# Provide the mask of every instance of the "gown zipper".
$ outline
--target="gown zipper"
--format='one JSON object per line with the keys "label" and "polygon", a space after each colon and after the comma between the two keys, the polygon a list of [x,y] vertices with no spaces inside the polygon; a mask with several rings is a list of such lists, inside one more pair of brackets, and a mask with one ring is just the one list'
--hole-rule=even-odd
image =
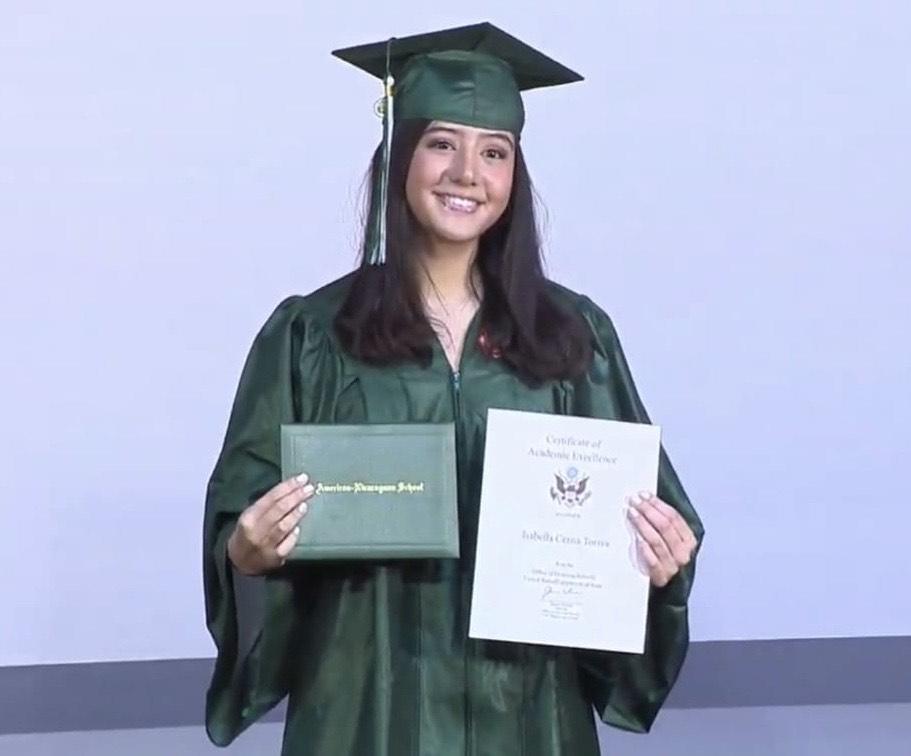
{"label": "gown zipper", "polygon": [[[470,667],[468,661],[468,650],[466,647],[465,668],[465,683],[466,687],[465,698],[465,723],[466,727],[465,738],[465,752],[466,756],[474,753],[473,732],[471,710],[470,681]],[[453,403],[453,415],[457,438],[460,432],[459,425],[462,415],[461,406],[461,371],[457,369],[451,372],[451,383]]]}
{"label": "gown zipper", "polygon": [[457,423],[461,418],[461,374],[459,370],[455,370],[452,374],[453,402],[454,419]]}

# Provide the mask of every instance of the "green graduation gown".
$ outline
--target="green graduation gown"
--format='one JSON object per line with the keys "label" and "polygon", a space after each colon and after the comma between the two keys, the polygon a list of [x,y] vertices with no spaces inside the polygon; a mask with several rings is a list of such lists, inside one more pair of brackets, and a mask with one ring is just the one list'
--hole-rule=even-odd
{"label": "green graduation gown", "polygon": [[[222,450],[208,486],[204,530],[204,576],[208,627],[217,646],[217,659],[207,699],[207,730],[212,741],[223,746],[288,695],[283,756],[586,756],[599,754],[593,710],[608,724],[635,731],[647,731],[679,673],[688,643],[687,600],[694,574],[693,562],[662,589],[651,589],[646,653],[633,655],[468,639],[467,630],[487,409],[491,407],[648,422],[610,319],[588,299],[553,284],[554,295],[581,312],[591,327],[595,358],[585,377],[528,388],[500,363],[477,350],[477,319],[470,328],[459,372],[454,374],[438,345],[430,368],[409,364],[379,369],[357,361],[341,350],[331,324],[351,281],[348,276],[307,296],[290,298],[279,305],[256,338],[243,371]],[[285,423],[456,422],[462,559],[291,564],[254,583],[259,592],[258,610],[242,597],[240,580],[226,559],[226,541],[240,512],[280,480],[279,425]],[[663,451],[657,495],[680,511],[701,540],[702,527]]]}

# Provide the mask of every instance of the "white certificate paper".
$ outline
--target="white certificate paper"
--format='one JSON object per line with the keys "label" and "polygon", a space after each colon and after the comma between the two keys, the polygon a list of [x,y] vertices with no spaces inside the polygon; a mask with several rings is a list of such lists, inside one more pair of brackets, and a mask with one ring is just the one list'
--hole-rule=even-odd
{"label": "white certificate paper", "polygon": [[469,635],[476,638],[637,653],[643,653],[650,579],[638,567],[634,530],[627,518],[626,498],[643,490],[656,492],[661,431],[657,426],[605,420],[491,409],[488,414],[487,432]]}

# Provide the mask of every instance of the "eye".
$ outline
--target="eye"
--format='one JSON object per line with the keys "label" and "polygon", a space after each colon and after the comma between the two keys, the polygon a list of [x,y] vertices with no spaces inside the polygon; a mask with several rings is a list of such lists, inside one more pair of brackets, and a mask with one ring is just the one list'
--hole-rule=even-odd
{"label": "eye", "polygon": [[448,140],[437,138],[439,139],[433,139],[428,143],[428,147],[432,149],[446,150],[451,149],[455,149],[451,142],[447,141]]}
{"label": "eye", "polygon": [[505,149],[501,148],[488,148],[482,153],[485,157],[490,159],[501,160],[506,159],[507,153]]}

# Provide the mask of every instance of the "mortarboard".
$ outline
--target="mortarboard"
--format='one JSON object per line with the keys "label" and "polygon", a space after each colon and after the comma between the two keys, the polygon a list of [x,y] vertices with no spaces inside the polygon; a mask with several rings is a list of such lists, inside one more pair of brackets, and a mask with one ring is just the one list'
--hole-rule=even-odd
{"label": "mortarboard", "polygon": [[581,81],[580,75],[489,23],[472,25],[335,50],[334,55],[381,79],[384,85],[381,113],[383,120],[383,152],[376,190],[380,193],[375,215],[369,222],[368,263],[379,264],[385,263],[385,227],[389,153],[394,120],[417,118],[446,121],[479,128],[509,131],[519,136],[524,125],[524,109],[520,91]]}

